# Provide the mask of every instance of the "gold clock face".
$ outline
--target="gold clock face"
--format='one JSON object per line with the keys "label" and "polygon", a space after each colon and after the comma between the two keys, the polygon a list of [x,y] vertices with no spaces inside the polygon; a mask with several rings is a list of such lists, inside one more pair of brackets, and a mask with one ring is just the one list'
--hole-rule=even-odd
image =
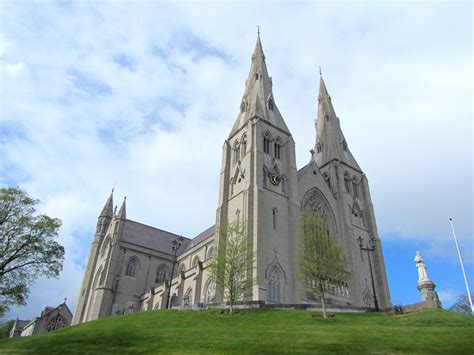
{"label": "gold clock face", "polygon": [[280,176],[275,175],[271,175],[270,178],[271,183],[276,186],[279,185],[279,184],[281,180]]}

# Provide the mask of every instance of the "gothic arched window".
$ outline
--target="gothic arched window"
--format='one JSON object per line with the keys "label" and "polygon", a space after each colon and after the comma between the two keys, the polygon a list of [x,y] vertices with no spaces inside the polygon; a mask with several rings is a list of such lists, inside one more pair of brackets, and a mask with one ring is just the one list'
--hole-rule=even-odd
{"label": "gothic arched window", "polygon": [[186,292],[183,297],[183,306],[189,306],[193,304],[192,301],[192,288],[189,288]]}
{"label": "gothic arched window", "polygon": [[240,159],[240,146],[239,141],[236,141],[234,144],[234,159],[233,161],[234,165],[237,164]]}
{"label": "gothic arched window", "polygon": [[242,160],[246,153],[247,147],[247,138],[246,134],[244,134],[241,140],[241,160]]}
{"label": "gothic arched window", "polygon": [[268,300],[271,302],[280,303],[281,301],[281,277],[279,269],[275,266],[271,269],[269,276],[268,283]]}
{"label": "gothic arched window", "polygon": [[318,142],[317,145],[317,153],[320,153],[322,151],[322,147],[321,143]]}
{"label": "gothic arched window", "polygon": [[281,140],[278,138],[277,138],[274,144],[274,148],[275,158],[280,159],[281,155],[281,145],[282,147]]}
{"label": "gothic arched window", "polygon": [[199,257],[197,256],[195,256],[192,262],[192,267],[196,267],[197,266],[199,261]]}
{"label": "gothic arched window", "polygon": [[67,326],[67,323],[64,317],[59,314],[58,315],[51,319],[48,323],[46,329],[49,332],[57,329],[62,328]]}
{"label": "gothic arched window", "polygon": [[126,272],[125,271],[125,276],[131,277],[135,277],[136,268],[136,264],[135,260],[130,260],[127,265]]}
{"label": "gothic arched window", "polygon": [[270,146],[271,136],[270,132],[266,131],[264,134],[263,141],[263,149],[264,153],[269,154],[270,154]]}
{"label": "gothic arched window", "polygon": [[353,195],[354,197],[358,197],[358,182],[355,176],[354,176],[352,181]]}
{"label": "gothic arched window", "polygon": [[208,259],[212,258],[213,254],[213,247],[210,247],[207,252],[206,258]]}
{"label": "gothic arched window", "polygon": [[209,280],[205,288],[205,302],[206,304],[210,303],[214,300],[216,289],[216,285],[214,281],[210,280]]}
{"label": "gothic arched window", "polygon": [[351,192],[351,178],[348,172],[345,172],[344,175],[344,180],[346,192],[350,194]]}
{"label": "gothic arched window", "polygon": [[155,279],[155,282],[160,285],[165,283],[164,282],[169,278],[169,270],[167,266],[163,264],[158,267]]}

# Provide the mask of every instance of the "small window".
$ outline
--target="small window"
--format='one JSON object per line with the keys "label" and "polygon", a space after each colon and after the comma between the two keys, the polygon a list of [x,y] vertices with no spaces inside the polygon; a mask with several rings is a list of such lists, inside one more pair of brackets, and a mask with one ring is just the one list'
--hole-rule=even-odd
{"label": "small window", "polygon": [[317,143],[317,153],[320,153],[322,151],[322,147],[321,143]]}
{"label": "small window", "polygon": [[241,140],[241,160],[243,159],[246,153],[247,147],[247,137],[248,136],[244,135]]}
{"label": "small window", "polygon": [[277,208],[273,208],[272,212],[273,216],[273,229],[276,230],[277,226]]}
{"label": "small window", "polygon": [[183,306],[189,306],[193,304],[192,295],[192,288],[189,288],[183,297]]}
{"label": "small window", "polygon": [[127,266],[126,270],[125,275],[131,277],[135,277],[136,264],[134,260],[128,263]]}
{"label": "small window", "polygon": [[245,112],[246,106],[246,105],[245,101],[242,101],[241,106],[240,108],[242,113]]}
{"label": "small window", "polygon": [[161,265],[158,269],[156,275],[155,282],[160,285],[164,283],[168,278],[169,272],[168,274],[168,269],[165,265]]}
{"label": "small window", "polygon": [[358,190],[357,181],[355,177],[354,176],[352,183],[353,193],[354,197],[358,197]]}
{"label": "small window", "polygon": [[281,145],[279,141],[276,141],[274,144],[274,148],[275,158],[280,159],[281,155]]}
{"label": "small window", "polygon": [[344,180],[346,192],[350,194],[351,192],[351,179],[348,173],[346,171],[344,175]]}
{"label": "small window", "polygon": [[259,75],[257,72],[255,75],[255,80],[258,80],[259,79]]}
{"label": "small window", "polygon": [[199,261],[199,257],[197,256],[195,256],[192,263],[192,267],[196,267],[198,265]]}
{"label": "small window", "polygon": [[266,137],[264,137],[264,153],[269,154],[270,150],[270,140]]}
{"label": "small window", "polygon": [[348,146],[346,141],[344,139],[342,143],[342,144],[344,151],[347,151]]}
{"label": "small window", "polygon": [[268,106],[269,110],[272,110],[273,112],[274,106],[273,100],[269,100],[268,102]]}
{"label": "small window", "polygon": [[327,172],[323,174],[324,178],[325,179],[328,186],[331,187],[330,177],[328,173]]}
{"label": "small window", "polygon": [[237,211],[235,213],[235,218],[237,223],[240,223],[240,211],[238,208]]}
{"label": "small window", "polygon": [[234,159],[233,161],[234,165],[238,163],[239,160],[240,162],[240,145],[238,141],[236,141],[234,145]]}

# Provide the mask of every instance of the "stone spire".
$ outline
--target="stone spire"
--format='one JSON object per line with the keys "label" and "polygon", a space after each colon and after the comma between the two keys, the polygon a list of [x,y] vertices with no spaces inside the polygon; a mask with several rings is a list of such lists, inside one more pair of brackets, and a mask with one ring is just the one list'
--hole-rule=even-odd
{"label": "stone spire", "polygon": [[100,217],[107,217],[112,218],[113,214],[113,195],[114,191],[112,188],[112,191],[105,204],[99,216]]}
{"label": "stone spire", "polygon": [[240,107],[240,112],[229,136],[231,136],[248,123],[250,119],[257,117],[265,120],[287,132],[289,131],[274,101],[272,90],[272,80],[268,73],[265,60],[265,57],[261,43],[260,34],[258,34],[255,48],[252,57],[252,61]]}
{"label": "stone spire", "polygon": [[124,197],[124,200],[121,207],[120,208],[116,217],[116,218],[121,219],[125,221],[126,221],[126,197]]}
{"label": "stone spire", "polygon": [[316,164],[320,167],[335,159],[339,160],[358,170],[361,170],[358,164],[349,149],[341,129],[339,119],[336,115],[331,99],[321,74],[320,81],[318,104],[318,112],[316,124],[316,132],[317,134],[315,150],[315,158]]}

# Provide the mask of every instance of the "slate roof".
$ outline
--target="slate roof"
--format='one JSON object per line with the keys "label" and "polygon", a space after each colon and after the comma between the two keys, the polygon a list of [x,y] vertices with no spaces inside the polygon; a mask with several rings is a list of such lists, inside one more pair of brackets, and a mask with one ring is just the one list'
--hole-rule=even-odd
{"label": "slate roof", "polygon": [[17,319],[15,322],[15,328],[18,329],[22,330],[25,326],[31,322],[31,320],[23,320]]}
{"label": "slate roof", "polygon": [[[156,228],[128,219],[127,220],[124,227],[122,239],[126,242],[172,255],[173,253],[171,241],[182,236]],[[213,225],[192,239],[192,240],[183,236],[183,243],[178,252],[179,255],[191,249],[191,248],[213,236],[215,226]]]}
{"label": "slate roof", "polygon": [[[182,236],[162,230],[127,219],[124,228],[122,239],[126,242],[169,254],[173,254],[172,246],[171,242],[177,238]],[[183,237],[183,246],[179,249],[183,250],[187,247],[191,240],[188,238]]]}
{"label": "slate roof", "polygon": [[215,231],[215,225],[213,225],[207,229],[193,238],[183,252],[183,253],[187,251],[197,245],[205,241],[209,238],[213,236]]}

